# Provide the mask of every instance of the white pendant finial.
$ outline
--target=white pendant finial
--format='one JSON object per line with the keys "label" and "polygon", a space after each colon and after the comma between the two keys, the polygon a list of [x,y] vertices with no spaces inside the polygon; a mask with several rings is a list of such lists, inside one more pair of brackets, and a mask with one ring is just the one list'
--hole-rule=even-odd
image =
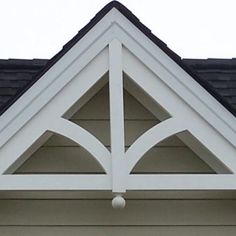
{"label": "white pendant finial", "polygon": [[117,195],[113,198],[112,203],[112,207],[115,209],[121,209],[125,207],[126,203],[125,199],[121,196],[123,195]]}

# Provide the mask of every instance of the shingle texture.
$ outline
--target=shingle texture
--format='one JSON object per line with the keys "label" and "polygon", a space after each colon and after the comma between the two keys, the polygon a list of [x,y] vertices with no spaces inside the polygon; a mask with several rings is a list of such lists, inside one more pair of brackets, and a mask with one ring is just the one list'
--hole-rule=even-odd
{"label": "shingle texture", "polygon": [[218,94],[222,97],[223,97],[226,102],[230,104],[230,105],[234,110],[236,113],[236,58],[231,59],[184,59],[183,62],[189,66],[194,70],[195,70],[201,79],[209,83]]}
{"label": "shingle texture", "polygon": [[[234,110],[236,113],[236,58],[234,59],[183,59],[183,63],[189,67],[199,76],[201,80],[209,84],[218,94],[220,96],[225,99]],[[34,76],[44,68],[48,61],[48,60],[43,59],[23,60],[17,59],[12,59],[8,60],[0,60],[0,110],[12,99],[17,96],[17,94],[30,84],[34,78]]]}
{"label": "shingle texture", "polygon": [[0,110],[13,98],[25,87],[29,84],[33,77],[41,68],[45,66],[47,60],[35,59],[31,60],[11,59],[9,60],[0,60]]}
{"label": "shingle texture", "polygon": [[151,30],[141,23],[137,17],[128,9],[120,3],[116,1],[113,1],[109,3],[92,18],[90,22],[84,27],[67,43],[63,47],[51,60],[0,60],[0,115],[8,108],[45,73],[56,63],[92,28],[113,8],[115,8],[123,14],[129,20],[155,44],[162,50],[213,96],[227,109],[236,116],[236,97],[235,79],[236,74],[235,70],[236,64],[235,59],[223,60],[209,59],[205,60],[185,59],[183,60],[164,43],[158,38],[152,34]]}

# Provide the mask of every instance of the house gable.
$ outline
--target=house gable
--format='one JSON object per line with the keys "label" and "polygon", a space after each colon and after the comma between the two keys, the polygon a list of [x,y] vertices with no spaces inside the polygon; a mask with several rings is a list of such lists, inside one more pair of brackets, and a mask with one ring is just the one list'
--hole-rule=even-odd
{"label": "house gable", "polygon": [[[114,194],[122,194],[127,190],[189,190],[212,189],[235,189],[235,175],[236,169],[235,148],[236,132],[235,117],[198,83],[171,57],[159,47],[128,19],[115,6],[98,22],[54,64],[0,117],[0,154],[3,158],[0,161],[1,172],[0,183],[1,190],[112,190]],[[11,175],[43,142],[49,138],[51,133],[59,134],[72,140],[86,149],[102,167],[106,174],[96,175]],[[167,175],[140,175],[130,174],[133,168],[146,152],[158,143],[175,134],[206,162],[218,174],[210,175]],[[111,152],[107,150],[102,143],[89,132],[68,120],[81,107],[107,83],[109,83]],[[161,121],[143,134],[125,151],[124,128],[124,104],[123,87],[137,98],[142,105]],[[136,93],[132,83],[139,87],[150,99]],[[202,155],[204,148],[214,155]],[[189,140],[189,135],[193,136],[199,143]],[[163,110],[170,115],[165,117]]]}

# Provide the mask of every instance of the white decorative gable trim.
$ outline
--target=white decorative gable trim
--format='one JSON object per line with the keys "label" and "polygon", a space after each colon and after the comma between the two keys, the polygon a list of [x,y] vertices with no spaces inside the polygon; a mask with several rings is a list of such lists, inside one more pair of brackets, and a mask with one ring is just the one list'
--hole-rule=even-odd
{"label": "white decorative gable trim", "polygon": [[[213,190],[236,189],[236,126],[235,117],[229,112],[181,68],[114,7],[71,49],[18,100],[0,117],[0,190],[111,190],[118,195],[122,194],[129,190]],[[91,153],[96,160],[103,168],[106,174],[96,175],[22,175],[12,174],[52,133],[59,134],[74,141]],[[217,174],[202,174],[185,175],[181,174],[159,175],[130,174],[135,165],[148,150],[161,141],[176,134],[211,167],[215,170]],[[110,107],[111,152],[94,136],[79,126],[67,120],[70,114],[84,105],[106,82],[104,76],[108,71],[109,77]],[[144,133],[125,152],[124,139],[124,125],[123,86],[129,91],[150,111],[159,119],[163,120],[164,115],[156,111],[155,104],[159,104],[170,114],[170,118],[163,121]],[[137,96],[130,85],[130,80],[138,85],[144,92],[150,96],[153,102],[151,103]],[[201,156],[202,147],[207,148],[216,158],[207,155]],[[190,134],[200,142],[201,146],[189,140],[184,131]]]}

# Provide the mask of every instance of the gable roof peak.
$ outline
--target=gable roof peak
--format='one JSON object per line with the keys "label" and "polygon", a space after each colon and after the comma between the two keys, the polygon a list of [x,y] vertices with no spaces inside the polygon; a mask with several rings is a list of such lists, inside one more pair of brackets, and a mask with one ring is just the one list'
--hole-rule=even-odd
{"label": "gable roof peak", "polygon": [[224,106],[236,117],[236,113],[233,107],[223,98],[207,83],[201,79],[199,77],[191,68],[182,61],[181,57],[174,52],[161,40],[152,33],[150,29],[140,22],[138,18],[127,8],[124,5],[117,1],[111,1],[106,5],[91,19],[89,23],[82,28],[72,39],[63,46],[62,50],[58,52],[55,56],[50,59],[47,63],[34,77],[26,87],[22,88],[22,90],[18,91],[17,95],[11,98],[0,110],[0,116],[22,95],[37,81],[52,67],[81,39],[101,20],[104,16],[114,8],[116,9],[130,21],[137,28],[148,38],[156,45],[169,57],[188,74],[193,78],[203,87]]}

